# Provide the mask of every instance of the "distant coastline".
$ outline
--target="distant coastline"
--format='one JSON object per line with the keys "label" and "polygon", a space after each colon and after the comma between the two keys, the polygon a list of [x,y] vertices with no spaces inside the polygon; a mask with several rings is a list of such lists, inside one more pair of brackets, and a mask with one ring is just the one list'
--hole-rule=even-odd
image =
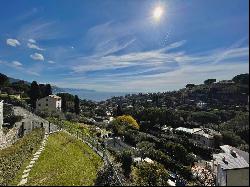
{"label": "distant coastline", "polygon": [[115,96],[125,96],[126,94],[130,94],[132,93],[120,92],[104,92],[92,90],[82,89],[75,89],[67,88],[63,89],[62,88],[58,89],[53,89],[53,93],[55,94],[60,92],[64,92],[69,93],[73,95],[78,95],[79,98],[82,99],[95,101],[97,102],[104,101]]}

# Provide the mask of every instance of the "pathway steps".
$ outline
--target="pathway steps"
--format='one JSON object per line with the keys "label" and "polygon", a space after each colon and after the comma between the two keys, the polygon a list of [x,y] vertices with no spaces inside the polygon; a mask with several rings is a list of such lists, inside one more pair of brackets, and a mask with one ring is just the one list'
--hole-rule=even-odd
{"label": "pathway steps", "polygon": [[34,154],[33,153],[33,158],[31,160],[29,164],[23,172],[22,178],[18,185],[18,186],[22,186],[26,184],[28,180],[29,172],[30,174],[31,169],[35,163],[39,158],[40,155],[45,148],[47,140],[48,140],[48,134],[46,134],[43,141],[42,142],[42,143],[39,150]]}

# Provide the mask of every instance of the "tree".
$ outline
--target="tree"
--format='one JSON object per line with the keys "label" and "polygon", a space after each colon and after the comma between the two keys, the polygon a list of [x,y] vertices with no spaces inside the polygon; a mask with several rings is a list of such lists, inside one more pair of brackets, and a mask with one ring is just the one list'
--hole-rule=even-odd
{"label": "tree", "polygon": [[204,84],[209,85],[217,81],[215,80],[217,79],[208,79],[204,81]]}
{"label": "tree", "polygon": [[32,107],[34,108],[36,107],[36,103],[37,99],[39,99],[41,95],[40,89],[39,86],[36,81],[33,81],[31,84],[31,89],[30,87],[29,95]]}
{"label": "tree", "polygon": [[68,93],[58,93],[57,96],[61,97],[62,101],[62,103],[61,107],[63,112],[69,111],[74,112],[75,108],[74,110],[74,106],[69,106],[68,102],[69,103],[74,103],[74,98],[76,98],[72,95]]}
{"label": "tree", "polygon": [[150,163],[144,162],[141,164],[133,170],[132,174],[133,178],[133,185],[138,186],[167,186],[168,184],[167,182],[169,178],[169,174],[167,170],[164,167],[164,166],[158,163]]}
{"label": "tree", "polygon": [[0,86],[4,86],[9,83],[9,78],[5,75],[0,73]]}
{"label": "tree", "polygon": [[147,141],[141,141],[143,142],[139,142],[136,146],[139,150],[141,154],[141,156],[143,159],[147,157],[146,156],[153,152],[154,152],[155,144]]}
{"label": "tree", "polygon": [[118,104],[116,112],[116,116],[120,116],[124,114],[123,113],[122,108],[120,104]]}
{"label": "tree", "polygon": [[190,89],[196,86],[194,85],[196,84],[188,84],[187,83],[186,88],[190,88]]}
{"label": "tree", "polygon": [[74,100],[74,109],[76,114],[80,114],[80,101],[77,95],[75,95]]}
{"label": "tree", "polygon": [[121,115],[123,116],[118,116],[116,119],[117,121],[125,125],[129,125],[131,127],[135,129],[139,129],[140,127],[136,120],[131,116],[129,115]]}
{"label": "tree", "polygon": [[46,84],[45,86],[45,90],[44,97],[48,96],[52,94],[52,89],[50,84]]}
{"label": "tree", "polygon": [[131,168],[133,161],[131,152],[127,150],[126,150],[122,152],[120,156],[120,160],[122,164],[123,172],[124,170],[124,174],[126,177],[130,177],[129,176],[131,172]]}
{"label": "tree", "polygon": [[248,85],[249,83],[249,75],[247,72],[246,74],[242,74],[235,76],[232,80],[236,83]]}

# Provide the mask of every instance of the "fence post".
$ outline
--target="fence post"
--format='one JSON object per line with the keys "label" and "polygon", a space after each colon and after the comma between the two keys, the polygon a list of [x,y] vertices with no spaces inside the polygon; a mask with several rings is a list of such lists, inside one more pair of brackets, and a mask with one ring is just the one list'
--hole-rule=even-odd
{"label": "fence post", "polygon": [[49,121],[49,134],[50,132],[50,125],[51,125]]}

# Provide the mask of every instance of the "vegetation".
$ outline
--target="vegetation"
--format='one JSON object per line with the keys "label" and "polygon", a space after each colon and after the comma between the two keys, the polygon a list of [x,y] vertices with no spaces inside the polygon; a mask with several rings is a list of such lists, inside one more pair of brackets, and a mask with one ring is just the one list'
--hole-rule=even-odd
{"label": "vegetation", "polygon": [[139,125],[133,117],[129,115],[121,115],[123,116],[119,116],[115,119],[119,122],[117,123],[121,123],[125,125],[128,125],[135,129],[139,129],[140,128]]}
{"label": "vegetation", "polygon": [[102,165],[102,161],[100,157],[89,147],[85,144],[71,136],[65,133],[61,132],[49,136],[45,151],[41,155],[36,163],[32,169],[30,173],[29,178],[27,185],[40,185],[47,186],[51,185],[53,186],[57,185],[68,186],[74,185],[79,186],[88,186],[93,185],[97,176],[97,172]]}
{"label": "vegetation", "polygon": [[21,139],[19,140],[13,145],[12,146],[2,150],[0,150],[0,185],[8,185],[15,177],[25,161],[31,159],[33,155],[33,154],[38,148],[44,136],[44,129],[35,129],[30,133],[26,135]]}
{"label": "vegetation", "polygon": [[167,171],[161,164],[155,163],[149,164],[151,163],[144,162],[141,164],[139,164],[139,166],[134,168],[132,173],[133,179],[134,182],[132,183],[136,186],[168,186],[168,184],[167,182],[169,178],[169,175]]}

